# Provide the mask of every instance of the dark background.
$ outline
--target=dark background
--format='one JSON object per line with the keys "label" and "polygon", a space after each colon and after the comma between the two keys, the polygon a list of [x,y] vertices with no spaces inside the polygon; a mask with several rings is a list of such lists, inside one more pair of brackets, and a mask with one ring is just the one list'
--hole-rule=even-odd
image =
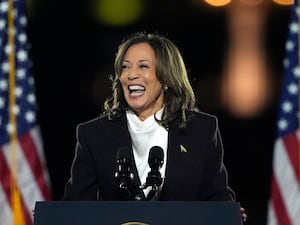
{"label": "dark background", "polygon": [[113,73],[113,64],[115,53],[120,42],[124,37],[132,32],[141,30],[154,31],[164,34],[174,41],[180,49],[187,64],[199,106],[202,110],[217,115],[225,149],[225,162],[228,170],[230,186],[236,191],[237,199],[246,209],[249,218],[247,224],[265,224],[271,171],[273,144],[276,133],[276,114],[280,83],[283,73],[282,61],[284,56],[284,51],[290,7],[277,5],[273,2],[269,12],[264,35],[264,42],[268,59],[273,70],[274,82],[271,86],[275,90],[273,100],[260,114],[246,118],[237,117],[230,113],[220,102],[218,98],[218,85],[208,80],[215,80],[220,79],[226,50],[228,46],[227,19],[227,7],[209,7],[204,3],[195,5],[188,1],[155,0],[147,1],[147,9],[139,20],[133,24],[126,26],[111,26],[100,22],[90,15],[88,0],[75,1],[67,0],[44,0],[38,1],[31,5],[29,17],[29,38],[32,45],[32,54],[36,84],[36,91],[39,108],[39,122],[41,127],[46,157],[50,175],[54,200],[60,199],[63,193],[64,185],[68,178],[70,168],[74,154],[76,124],[98,116],[101,111],[104,99],[109,96],[110,90],[109,75]]}

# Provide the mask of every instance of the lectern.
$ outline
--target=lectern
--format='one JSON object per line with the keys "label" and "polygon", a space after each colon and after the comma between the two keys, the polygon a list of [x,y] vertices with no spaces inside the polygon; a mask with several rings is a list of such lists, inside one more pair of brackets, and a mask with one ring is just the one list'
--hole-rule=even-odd
{"label": "lectern", "polygon": [[185,202],[163,201],[126,201],[122,202],[114,201],[49,201],[45,202],[36,202],[34,218],[34,225],[242,225],[239,202]]}

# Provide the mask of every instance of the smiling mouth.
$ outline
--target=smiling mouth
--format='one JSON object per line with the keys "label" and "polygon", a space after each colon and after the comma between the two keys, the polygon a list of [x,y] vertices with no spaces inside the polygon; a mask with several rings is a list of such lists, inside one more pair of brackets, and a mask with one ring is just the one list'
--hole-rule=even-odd
{"label": "smiling mouth", "polygon": [[130,95],[130,96],[134,97],[138,97],[142,95],[143,95],[143,94],[145,91],[145,87],[140,85],[129,85],[128,88]]}

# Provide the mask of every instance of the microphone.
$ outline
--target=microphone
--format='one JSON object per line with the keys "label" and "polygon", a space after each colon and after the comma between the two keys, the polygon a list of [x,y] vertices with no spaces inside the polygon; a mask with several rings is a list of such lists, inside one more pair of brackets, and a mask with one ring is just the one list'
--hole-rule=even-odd
{"label": "microphone", "polygon": [[153,146],[150,150],[149,154],[148,163],[151,169],[147,176],[145,185],[142,187],[145,188],[151,186],[151,189],[149,193],[146,198],[146,200],[150,200],[152,199],[162,183],[163,179],[162,180],[161,174],[159,170],[163,164],[164,162],[164,153],[162,148],[158,146]]}
{"label": "microphone", "polygon": [[115,173],[116,182],[121,193],[120,193],[122,197],[126,200],[143,200],[144,198],[137,184],[134,183],[134,175],[132,171],[132,165],[133,157],[131,149],[127,147],[122,147],[118,149],[116,158],[117,162],[117,170]]}
{"label": "microphone", "polygon": [[131,171],[131,164],[132,156],[129,148],[125,147],[122,147],[118,149],[118,150],[116,158],[117,162],[117,170],[115,174],[116,181],[120,189],[128,189],[129,185],[132,183],[134,176],[132,172]]}

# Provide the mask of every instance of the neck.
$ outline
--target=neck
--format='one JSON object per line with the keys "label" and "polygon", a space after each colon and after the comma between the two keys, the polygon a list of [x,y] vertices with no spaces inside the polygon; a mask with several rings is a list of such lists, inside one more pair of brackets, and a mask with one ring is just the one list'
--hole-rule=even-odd
{"label": "neck", "polygon": [[147,111],[139,112],[141,113],[134,111],[134,112],[141,121],[143,121],[147,119],[149,117],[153,115],[159,111],[162,110],[163,106],[161,108],[157,109],[152,109]]}

